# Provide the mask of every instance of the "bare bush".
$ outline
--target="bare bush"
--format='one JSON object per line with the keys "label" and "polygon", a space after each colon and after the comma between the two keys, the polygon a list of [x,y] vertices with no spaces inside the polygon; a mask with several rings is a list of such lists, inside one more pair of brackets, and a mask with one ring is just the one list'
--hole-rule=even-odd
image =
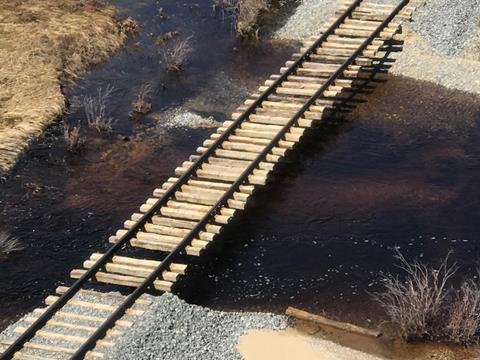
{"label": "bare bush", "polygon": [[133,111],[139,114],[148,114],[151,110],[152,105],[151,102],[151,95],[153,91],[152,87],[150,83],[144,83],[140,88],[136,98],[134,102],[132,103]]}
{"label": "bare bush", "polygon": [[222,16],[229,14],[232,19],[236,31],[239,36],[245,38],[253,38],[258,39],[259,35],[258,34],[260,29],[259,24],[262,13],[266,12],[270,7],[269,0],[214,0],[214,9],[220,9]]}
{"label": "bare bush", "polygon": [[162,49],[161,56],[161,61],[165,66],[168,71],[180,71],[185,61],[187,60],[188,56],[193,50],[191,46],[191,36],[182,40],[175,41],[172,45],[166,48]]}
{"label": "bare bush", "polygon": [[90,96],[86,96],[82,98],[82,103],[87,121],[89,127],[93,128],[100,133],[110,133],[112,130],[113,120],[111,116],[109,116],[107,105],[112,94],[114,89],[111,85],[107,85],[105,89],[99,88],[97,90],[97,97]]}
{"label": "bare bush", "polygon": [[6,257],[10,254],[14,252],[22,250],[23,248],[20,243],[18,239],[3,231],[0,231],[0,258],[4,258]]}
{"label": "bare bush", "polygon": [[66,145],[67,151],[74,153],[80,151],[84,146],[85,142],[85,138],[81,136],[81,126],[72,126],[68,124],[64,124],[64,138]]}
{"label": "bare bush", "polygon": [[385,292],[378,294],[374,294],[375,298],[385,310],[391,321],[404,339],[438,338],[444,336],[444,320],[446,301],[450,291],[446,284],[458,269],[455,264],[448,265],[448,254],[438,268],[428,267],[416,261],[409,263],[399,251],[395,256],[400,262],[399,268],[406,272],[406,279],[403,281],[388,274],[384,279]]}
{"label": "bare bush", "polygon": [[465,280],[460,289],[456,292],[451,305],[448,308],[447,324],[445,328],[448,339],[452,342],[462,344],[467,344],[479,341],[477,336],[480,328],[480,285],[472,280]]}

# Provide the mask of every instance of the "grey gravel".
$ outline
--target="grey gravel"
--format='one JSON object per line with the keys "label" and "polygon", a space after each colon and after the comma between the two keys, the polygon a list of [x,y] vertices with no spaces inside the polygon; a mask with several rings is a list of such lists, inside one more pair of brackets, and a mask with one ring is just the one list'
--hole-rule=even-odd
{"label": "grey gravel", "polygon": [[284,329],[288,324],[287,318],[283,316],[260,313],[221,312],[198,306],[189,304],[171,294],[165,294],[159,297],[153,298],[153,302],[149,309],[131,329],[127,336],[123,337],[112,352],[108,353],[104,360],[151,359],[188,360],[242,359],[236,348],[239,337],[250,329],[268,328],[277,329]]}
{"label": "grey gravel", "polygon": [[334,15],[334,13],[338,6],[335,0],[303,0],[298,7],[295,12],[286,23],[286,24],[275,33],[274,37],[277,38],[289,40],[305,40],[308,36],[317,35],[325,20],[329,17]]}
{"label": "grey gravel", "polygon": [[[404,22],[405,43],[402,51],[390,55],[396,60],[390,71],[393,74],[431,82],[444,86],[451,89],[480,94],[480,0],[412,0],[409,5],[417,7],[411,22]],[[336,0],[303,0],[285,26],[276,32],[275,37],[287,39],[304,39],[309,36],[318,35],[318,29],[320,25],[336,6]],[[375,0],[373,2],[397,4],[400,0]]]}
{"label": "grey gravel", "polygon": [[178,107],[162,112],[149,115],[153,119],[157,122],[157,127],[159,130],[164,129],[187,128],[210,128],[217,127],[221,125],[221,123],[217,121],[212,117],[204,117],[187,109],[182,107]]}
{"label": "grey gravel", "polygon": [[412,29],[422,36],[436,51],[449,56],[453,56],[459,53],[463,49],[465,45],[475,34],[479,27],[480,21],[480,0],[431,0],[426,2],[424,6],[418,7],[413,16],[413,20],[410,25]]}

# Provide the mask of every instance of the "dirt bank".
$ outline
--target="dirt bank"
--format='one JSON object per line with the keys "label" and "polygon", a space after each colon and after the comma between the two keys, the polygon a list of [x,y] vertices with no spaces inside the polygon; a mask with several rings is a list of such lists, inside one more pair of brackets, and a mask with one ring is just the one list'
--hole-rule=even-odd
{"label": "dirt bank", "polygon": [[115,9],[94,0],[30,0],[24,1],[0,0],[0,173],[9,170],[26,147],[31,139],[41,134],[42,130],[64,111],[65,103],[62,88],[84,74],[91,65],[100,63],[121,47],[126,38],[126,23],[121,24],[114,19]]}
{"label": "dirt bank", "polygon": [[380,358],[345,347],[326,340],[306,336],[294,329],[289,329],[278,331],[268,329],[258,330],[251,330],[240,338],[238,349],[245,360],[286,360],[290,359],[305,360],[348,360],[352,359],[361,360],[380,360]]}

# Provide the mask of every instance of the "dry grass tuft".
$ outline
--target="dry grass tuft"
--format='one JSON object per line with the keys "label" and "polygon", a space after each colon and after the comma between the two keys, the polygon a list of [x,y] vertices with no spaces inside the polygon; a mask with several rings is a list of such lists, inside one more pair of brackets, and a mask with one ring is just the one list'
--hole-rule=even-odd
{"label": "dry grass tuft", "polygon": [[400,334],[404,339],[435,338],[441,330],[439,319],[443,314],[444,304],[448,294],[447,283],[457,269],[456,265],[448,265],[448,255],[438,268],[430,268],[418,262],[409,263],[399,251],[396,256],[400,263],[399,268],[406,273],[406,281],[401,281],[398,277],[386,276],[384,280],[385,292],[376,295],[376,298],[385,310],[392,323],[396,325]]}
{"label": "dry grass tuft", "polygon": [[269,0],[214,0],[214,8],[222,11],[223,16],[228,13],[233,20],[233,22],[237,33],[241,38],[258,39],[259,37],[259,29],[260,31],[259,23],[263,14],[270,9],[270,5]]}
{"label": "dry grass tuft", "polygon": [[161,62],[165,67],[169,71],[178,71],[182,70],[183,65],[187,59],[189,54],[193,51],[191,46],[191,42],[192,36],[184,39],[175,41],[172,45],[161,50]]}
{"label": "dry grass tuft", "polygon": [[456,292],[450,305],[448,311],[446,330],[449,340],[455,343],[461,344],[478,343],[478,336],[480,328],[480,285],[472,280],[466,280]]}
{"label": "dry grass tuft", "polygon": [[0,171],[7,171],[15,162],[18,155],[24,150],[29,140],[41,134],[44,128],[65,110],[65,102],[61,87],[74,81],[85,73],[91,65],[102,62],[123,45],[126,35],[120,23],[114,20],[115,11],[113,7],[99,1],[87,0],[0,0],[0,17],[2,25],[0,30]]}
{"label": "dry grass tuft", "polygon": [[150,113],[152,107],[151,100],[151,96],[153,91],[152,87],[150,83],[144,83],[141,87],[134,102],[132,103],[132,107],[134,112],[140,114],[146,114]]}
{"label": "dry grass tuft", "polygon": [[22,247],[18,239],[3,231],[0,231],[0,258],[5,258],[10,254],[24,249],[23,245]]}
{"label": "dry grass tuft", "polygon": [[85,143],[85,138],[81,136],[81,126],[72,126],[68,124],[64,124],[64,138],[66,145],[67,151],[74,153],[78,152],[84,147]]}
{"label": "dry grass tuft", "polygon": [[113,120],[111,116],[109,116],[108,105],[109,100],[113,93],[114,89],[112,85],[107,85],[105,89],[99,88],[97,90],[97,96],[84,96],[81,101],[87,121],[89,127],[94,129],[101,133],[111,133],[112,130]]}
{"label": "dry grass tuft", "polygon": [[458,270],[456,264],[448,265],[450,252],[438,267],[429,267],[416,261],[409,263],[401,253],[397,252],[396,257],[400,263],[399,268],[403,270],[406,276],[404,280],[388,275],[384,277],[384,292],[372,295],[384,309],[390,320],[397,330],[400,336],[406,340],[417,340],[421,339],[436,340],[442,340],[460,344],[478,343],[480,327],[480,284],[470,279],[463,282],[459,290],[455,290],[450,284],[452,277]]}

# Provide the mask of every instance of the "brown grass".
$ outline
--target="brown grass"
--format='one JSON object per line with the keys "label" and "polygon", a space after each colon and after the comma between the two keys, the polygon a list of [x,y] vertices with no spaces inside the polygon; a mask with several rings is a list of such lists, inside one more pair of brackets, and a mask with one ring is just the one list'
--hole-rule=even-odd
{"label": "brown grass", "polygon": [[375,296],[402,337],[407,340],[419,338],[435,338],[441,329],[439,319],[444,315],[442,312],[448,292],[447,283],[457,269],[455,265],[448,265],[448,255],[438,268],[430,268],[416,261],[409,263],[399,251],[396,256],[399,261],[399,268],[405,272],[406,278],[402,281],[398,277],[386,276],[384,280],[385,291]]}
{"label": "brown grass", "polygon": [[81,134],[81,126],[72,126],[68,124],[64,124],[64,138],[66,146],[66,151],[74,153],[78,152],[85,146],[85,138]]}
{"label": "brown grass", "polygon": [[480,328],[480,285],[471,279],[464,281],[460,289],[456,291],[451,304],[448,310],[446,329],[447,334],[450,341],[461,344],[478,343],[478,335]]}
{"label": "brown grass", "polygon": [[113,86],[108,85],[104,88],[97,88],[97,96],[84,96],[81,101],[88,126],[94,129],[99,133],[111,133],[114,120],[110,115],[109,107],[109,102],[114,90]]}
{"label": "brown grass", "polygon": [[269,0],[214,0],[214,8],[219,8],[223,13],[223,15],[228,14],[232,17],[235,28],[238,35],[243,38],[258,39],[260,27],[259,24],[263,13],[265,13],[270,7]]}
{"label": "brown grass", "polygon": [[472,279],[465,280],[457,290],[451,284],[452,276],[457,272],[458,268],[455,264],[449,264],[449,254],[438,267],[430,267],[416,261],[408,262],[401,253],[397,252],[396,258],[400,261],[399,268],[403,270],[406,276],[403,280],[387,274],[383,279],[385,289],[382,293],[373,295],[385,311],[400,336],[406,340],[417,340],[422,339],[447,341],[460,344],[478,343],[480,327],[480,284]]}
{"label": "brown grass", "polygon": [[0,0],[0,171],[6,171],[14,165],[17,157],[25,148],[29,140],[41,134],[44,128],[65,110],[65,102],[61,87],[70,84],[84,74],[91,65],[102,62],[123,45],[126,37],[125,30],[114,18],[115,9],[94,0]]}
{"label": "brown grass", "polygon": [[138,114],[146,114],[150,113],[152,107],[151,100],[151,96],[153,91],[152,87],[150,83],[144,83],[140,88],[136,98],[132,104],[133,111]]}
{"label": "brown grass", "polygon": [[167,71],[178,71],[182,70],[182,68],[189,55],[192,51],[191,42],[191,37],[186,38],[177,40],[167,47],[161,50],[161,62],[165,67]]}

